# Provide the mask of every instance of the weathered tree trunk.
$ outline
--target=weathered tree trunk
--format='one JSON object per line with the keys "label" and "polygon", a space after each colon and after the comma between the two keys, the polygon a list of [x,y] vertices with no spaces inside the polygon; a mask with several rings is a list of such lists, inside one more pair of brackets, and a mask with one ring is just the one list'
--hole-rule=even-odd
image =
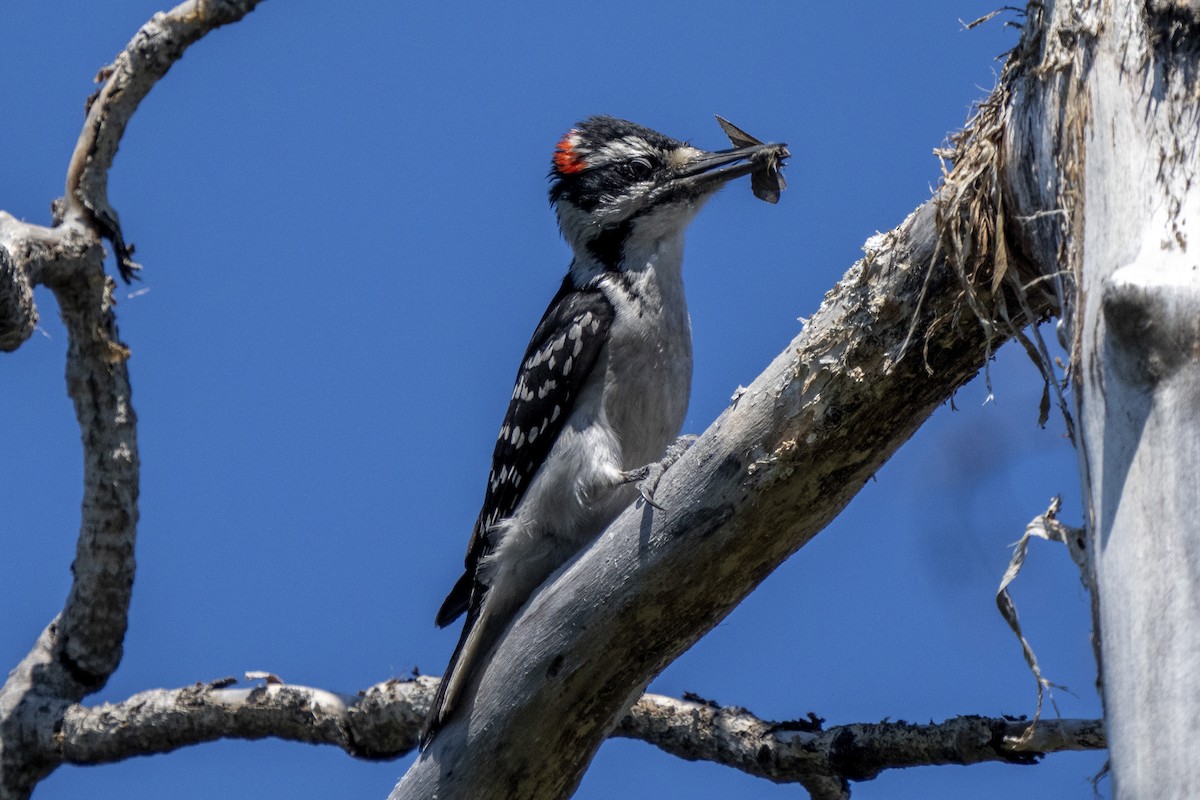
{"label": "weathered tree trunk", "polygon": [[1200,257],[1195,253],[1200,200],[1196,163],[1200,101],[1200,2],[1153,0],[1104,3],[1077,1],[1051,3],[1031,17],[1022,49],[1023,71],[1013,85],[1014,105],[1007,163],[1015,213],[1021,216],[1027,254],[1055,279],[1062,308],[1061,338],[1070,351],[1078,425],[1076,436],[1091,557],[1095,621],[1115,793],[1117,798],[1190,797],[1200,788],[1200,367]]}

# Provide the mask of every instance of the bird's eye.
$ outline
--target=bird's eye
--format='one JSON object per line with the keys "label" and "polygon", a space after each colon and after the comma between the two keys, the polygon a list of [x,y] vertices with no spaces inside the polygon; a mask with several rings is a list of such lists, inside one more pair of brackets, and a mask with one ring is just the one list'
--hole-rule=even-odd
{"label": "bird's eye", "polygon": [[654,170],[654,166],[648,158],[642,157],[638,157],[628,162],[627,169],[631,177],[637,180],[644,180],[650,177]]}

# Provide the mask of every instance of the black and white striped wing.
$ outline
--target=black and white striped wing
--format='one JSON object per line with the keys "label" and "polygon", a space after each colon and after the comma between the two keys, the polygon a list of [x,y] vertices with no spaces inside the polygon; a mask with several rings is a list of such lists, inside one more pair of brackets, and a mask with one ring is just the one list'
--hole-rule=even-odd
{"label": "black and white striped wing", "polygon": [[436,616],[439,627],[447,625],[468,609],[474,589],[476,566],[495,544],[488,537],[494,525],[514,512],[564,426],[580,390],[591,373],[608,335],[615,311],[599,288],[574,289],[568,276],[550,304],[534,334],[522,360],[508,409],[496,444],[482,508],[474,529],[466,558],[466,572],[455,585]]}

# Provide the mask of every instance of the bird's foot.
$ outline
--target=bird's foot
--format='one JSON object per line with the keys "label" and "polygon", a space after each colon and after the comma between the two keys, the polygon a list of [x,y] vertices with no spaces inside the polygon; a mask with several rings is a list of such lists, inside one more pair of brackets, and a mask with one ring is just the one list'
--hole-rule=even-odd
{"label": "bird's foot", "polygon": [[636,487],[641,498],[648,505],[661,511],[663,507],[654,500],[654,494],[663,475],[698,439],[698,435],[688,434],[679,437],[667,447],[663,457],[657,461],[639,468],[627,471],[622,474],[622,483],[636,483]]}

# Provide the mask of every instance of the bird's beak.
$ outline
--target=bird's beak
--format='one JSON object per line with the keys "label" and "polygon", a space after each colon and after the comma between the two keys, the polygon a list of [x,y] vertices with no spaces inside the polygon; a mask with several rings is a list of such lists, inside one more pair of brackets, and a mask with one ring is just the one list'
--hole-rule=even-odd
{"label": "bird's beak", "polygon": [[671,182],[677,186],[698,193],[706,193],[733,179],[761,170],[778,172],[781,162],[790,155],[784,143],[761,144],[705,153],[685,167]]}

